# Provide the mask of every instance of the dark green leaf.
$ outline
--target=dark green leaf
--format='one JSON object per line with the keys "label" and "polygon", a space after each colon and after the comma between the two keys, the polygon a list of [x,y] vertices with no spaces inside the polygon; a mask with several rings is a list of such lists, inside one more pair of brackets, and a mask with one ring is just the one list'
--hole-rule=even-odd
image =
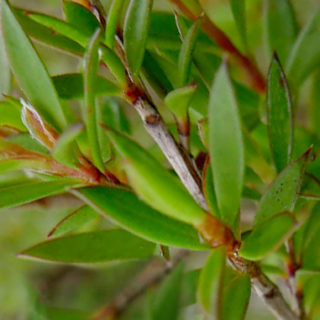
{"label": "dark green leaf", "polygon": [[306,24],[300,33],[289,55],[286,67],[287,73],[288,78],[290,83],[297,85],[301,84],[305,79],[320,63],[320,44],[318,40],[320,33],[320,9],[314,15],[312,19]]}
{"label": "dark green leaf", "polygon": [[290,0],[266,0],[265,4],[266,26],[267,40],[270,56],[275,50],[278,54],[281,62],[284,64],[287,60],[297,36],[298,28],[296,20],[294,11]]}
{"label": "dark green leaf", "polygon": [[[64,74],[56,76],[52,78],[58,94],[60,98],[67,99],[79,99],[83,98],[84,92],[83,76],[79,73],[72,73],[68,74]],[[96,80],[96,84],[94,86],[95,92],[97,96],[107,95],[108,96],[115,96],[120,94],[120,90],[115,83],[103,77],[98,76]]]}
{"label": "dark green leaf", "polygon": [[86,129],[93,162],[98,169],[102,172],[104,171],[104,167],[98,138],[98,121],[96,101],[95,89],[95,84],[97,81],[97,77],[99,62],[98,48],[99,46],[99,40],[101,33],[99,29],[94,35],[91,40],[85,58],[84,83],[85,102],[83,115],[86,126]]}
{"label": "dark green leaf", "polygon": [[279,213],[286,211],[292,211],[294,208],[297,199],[297,195],[300,189],[301,183],[303,176],[305,166],[311,149],[308,150],[308,151],[291,164],[285,169],[280,173],[274,181],[265,192],[259,204],[255,219],[255,224],[258,225]]}
{"label": "dark green leaf", "polygon": [[90,319],[90,314],[85,312],[78,311],[70,309],[52,308],[46,308],[46,311],[48,316],[50,320],[86,320]]}
{"label": "dark green leaf", "polygon": [[76,186],[76,182],[69,179],[59,179],[61,180],[50,181],[46,181],[34,182],[32,181],[17,185],[10,186],[8,187],[0,188],[0,209],[9,208],[17,206],[31,202],[40,199],[53,195],[66,192],[70,187]]}
{"label": "dark green leaf", "polygon": [[106,24],[105,41],[108,47],[113,48],[115,39],[117,25],[123,8],[124,2],[124,0],[113,0],[108,13]]}
{"label": "dark green leaf", "polygon": [[222,65],[216,76],[211,92],[211,96],[209,106],[209,150],[212,169],[214,173],[213,178],[217,200],[219,210],[222,220],[232,227],[234,231],[238,229],[240,199],[242,191],[244,174],[244,151],[241,124],[238,108],[231,82],[228,74],[226,65]]}
{"label": "dark green leaf", "polygon": [[213,250],[207,260],[205,265],[201,271],[198,285],[197,296],[198,301],[207,315],[212,317],[212,315],[214,319],[221,319],[222,311],[222,296],[223,294],[222,287],[226,265],[226,253],[224,247],[220,247],[220,248]]}
{"label": "dark green leaf", "polygon": [[142,64],[145,50],[148,29],[150,17],[150,13],[152,5],[152,0],[130,0],[126,15],[124,26],[124,44],[127,61],[129,67],[131,72],[135,75],[137,75]]}
{"label": "dark green leaf", "polygon": [[27,36],[25,34],[11,9],[6,1],[2,0],[1,2],[2,6],[2,30],[6,48],[10,62],[16,78],[32,103],[43,117],[52,125],[60,129],[66,126],[66,121],[59,99],[49,75],[47,71]]}
{"label": "dark green leaf", "polygon": [[193,53],[195,48],[197,39],[200,31],[201,25],[201,20],[197,20],[188,31],[186,35],[183,40],[179,54],[178,65],[179,78],[180,82],[180,86],[184,86],[188,83],[190,75],[192,62]]}
{"label": "dark green leaf", "polygon": [[174,319],[178,319],[179,312],[180,308],[180,299],[182,278],[183,264],[179,264],[173,271],[161,284],[155,296],[155,299],[152,308],[152,320]]}
{"label": "dark green leaf", "polygon": [[269,253],[280,247],[293,231],[296,224],[296,221],[292,214],[288,212],[284,212],[274,216],[255,227],[248,237],[246,237],[241,247],[239,252],[241,256],[247,259],[254,260],[258,260],[263,258]]}
{"label": "dark green leaf", "polygon": [[124,260],[137,259],[144,259],[153,256],[155,249],[155,244],[141,239],[123,230],[105,230],[79,234],[57,238],[40,243],[26,250],[19,254],[20,257],[32,258],[49,261],[69,263],[92,263]]}
{"label": "dark green leaf", "polygon": [[184,223],[169,218],[154,210],[138,199],[136,195],[128,191],[114,188],[100,187],[86,188],[74,192],[81,199],[100,213],[108,217],[122,227],[148,240],[170,246],[186,248],[198,250],[202,250],[207,248],[206,244],[201,244],[197,233],[194,228]]}
{"label": "dark green leaf", "polygon": [[223,301],[223,305],[222,320],[242,320],[245,318],[248,305],[251,293],[251,286],[250,279],[249,275],[244,274],[235,277],[228,285],[224,294]]}
{"label": "dark green leaf", "polygon": [[276,168],[278,172],[282,171],[288,164],[291,161],[293,145],[293,123],[292,106],[290,94],[286,78],[280,63],[280,62],[275,54],[270,65],[268,79],[267,100],[268,127],[271,152],[272,152]]}

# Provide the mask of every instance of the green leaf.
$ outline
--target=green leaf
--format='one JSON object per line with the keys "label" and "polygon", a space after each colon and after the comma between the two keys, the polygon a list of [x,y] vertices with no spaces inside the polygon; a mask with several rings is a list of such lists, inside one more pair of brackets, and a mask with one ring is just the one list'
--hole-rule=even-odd
{"label": "green leaf", "polygon": [[21,108],[18,107],[11,103],[7,101],[0,101],[0,115],[1,113],[0,122],[0,126],[8,126],[17,129],[21,131],[26,131],[26,129],[23,123],[22,124],[21,116],[20,111],[21,113]]}
{"label": "green leaf", "polygon": [[268,76],[267,97],[268,132],[269,131],[270,146],[276,167],[278,172],[282,171],[288,164],[291,161],[293,145],[293,116],[291,98],[286,78],[277,55],[274,55],[270,67]]}
{"label": "green leaf", "polygon": [[198,285],[197,294],[197,299],[206,314],[214,319],[221,319],[222,311],[222,303],[223,287],[224,275],[226,267],[226,253],[224,247],[220,247],[220,248],[213,250],[206,262],[200,274]]}
{"label": "green leaf", "polygon": [[15,8],[13,8],[17,18],[23,29],[30,36],[35,39],[52,47],[60,49],[77,55],[81,55],[84,53],[84,49],[76,42],[58,33],[52,32],[52,29],[46,27],[32,20],[28,16],[28,11],[23,10]]}
{"label": "green leaf", "polygon": [[77,185],[76,181],[69,179],[61,179],[53,181],[30,181],[22,184],[14,185],[8,187],[0,188],[0,209],[10,208],[31,202],[40,199],[50,196],[66,192],[70,188]]}
{"label": "green leaf", "polygon": [[243,257],[247,259],[254,260],[259,260],[263,258],[268,254],[273,251],[280,247],[293,231],[296,224],[296,221],[293,215],[289,212],[285,212],[274,216],[255,227],[251,233],[245,239],[240,249],[239,254]]}
{"label": "green leaf", "polygon": [[122,189],[102,187],[94,187],[90,188],[84,188],[80,190],[74,191],[74,194],[103,215],[108,217],[117,224],[123,228],[131,232],[148,240],[165,245],[186,248],[196,250],[203,250],[208,247],[204,244],[200,243],[198,234],[194,228],[186,224],[167,217],[156,211],[137,198],[137,196],[131,192]]}
{"label": "green leaf", "polygon": [[[82,74],[78,73],[72,73],[68,74],[64,74],[52,77],[52,79],[58,94],[60,98],[67,99],[79,99],[83,98],[84,94],[84,89],[83,78]],[[94,86],[96,96],[115,96],[120,95],[120,90],[116,84],[109,80],[103,77],[99,76],[96,78],[96,82]]]}
{"label": "green leaf", "polygon": [[132,74],[137,75],[139,71],[142,64],[145,50],[148,31],[149,22],[150,18],[150,13],[152,6],[152,0],[130,0],[125,19],[124,26],[124,47],[128,65],[130,70]]}
{"label": "green leaf", "polygon": [[[50,320],[86,320],[90,319],[90,314],[85,312],[69,309],[54,308],[50,307],[51,308],[46,308],[47,315]],[[36,320],[38,319],[33,319]]]}
{"label": "green leaf", "polygon": [[233,15],[237,28],[237,29],[242,41],[242,43],[245,49],[247,48],[247,44],[246,25],[246,19],[245,14],[246,16],[245,7],[245,1],[247,0],[230,0],[230,3]]}
{"label": "green leaf", "polygon": [[196,45],[197,40],[201,27],[201,20],[197,20],[188,31],[184,39],[179,53],[178,64],[178,69],[180,84],[181,87],[187,84],[189,80],[191,69],[193,53]]}
{"label": "green leaf", "polygon": [[31,13],[27,15],[33,20],[41,24],[42,25],[47,27],[61,34],[62,35],[67,37],[75,41],[84,47],[87,46],[88,42],[91,38],[87,34],[83,33],[81,29],[80,30],[74,26],[60,19],[47,15],[39,13]]}
{"label": "green leaf", "polygon": [[79,161],[76,155],[78,151],[75,141],[83,131],[83,124],[75,124],[70,127],[64,132],[59,137],[55,144],[54,148],[52,151],[52,156],[58,161],[72,168],[76,168]]}
{"label": "green leaf", "polygon": [[120,15],[121,15],[124,4],[124,0],[113,0],[109,10],[106,22],[105,43],[106,41],[107,46],[113,49],[114,48],[114,44],[116,32],[117,24],[119,21]]}
{"label": "green leaf", "polygon": [[270,55],[275,51],[278,53],[280,60],[283,64],[286,63],[288,56],[289,56],[297,36],[298,30],[297,22],[295,16],[294,10],[290,0],[265,0],[265,12],[267,40]]}
{"label": "green leaf", "polygon": [[294,85],[298,85],[302,83],[306,78],[320,63],[320,45],[318,41],[320,34],[320,9],[314,15],[310,21],[306,24],[300,33],[289,55],[286,67],[288,79],[291,84],[291,81]]}
{"label": "green leaf", "polygon": [[193,225],[201,224],[204,220],[206,215],[202,209],[197,204],[177,178],[169,172],[149,154],[137,144],[118,132],[108,130],[107,133],[111,141],[120,155],[124,158],[124,167],[129,179],[130,183],[140,196],[151,206],[163,213],[171,217]]}
{"label": "green leaf", "polygon": [[57,238],[40,243],[30,248],[25,250],[19,254],[20,257],[37,259],[55,262],[74,263],[92,263],[116,261],[136,259],[145,259],[154,255],[156,245],[141,239],[123,230],[117,229],[115,230],[104,230],[85,233]]}
{"label": "green leaf", "polygon": [[24,32],[14,14],[6,1],[1,1],[2,9],[2,29],[5,45],[14,75],[29,99],[43,117],[52,125],[56,128],[63,129],[66,125],[66,121],[59,99],[49,75],[46,69],[30,41]]}
{"label": "green leaf", "polygon": [[93,162],[98,169],[102,172],[104,171],[104,167],[98,138],[98,122],[96,101],[95,88],[94,90],[97,77],[99,62],[99,57],[98,52],[99,42],[101,31],[98,29],[90,41],[90,43],[85,58],[84,83],[85,101],[84,110],[83,114],[87,132],[89,145],[91,150],[91,154]]}
{"label": "green leaf", "polygon": [[194,93],[195,93],[197,87],[195,84],[191,84],[193,85],[186,86],[172,91],[166,96],[164,101],[167,107],[175,114],[178,119],[185,118],[187,115],[189,105]]}
{"label": "green leaf", "polygon": [[97,19],[92,12],[83,6],[79,4],[72,1],[64,1],[63,8],[67,21],[83,33],[89,38],[91,38],[94,32],[99,28],[101,28],[101,26]]}
{"label": "green leaf", "polygon": [[318,201],[313,209],[307,222],[303,237],[302,258],[304,268],[313,269],[320,269],[320,258],[318,249],[320,244],[319,236],[320,228],[320,221],[319,217],[320,209],[320,204]]}
{"label": "green leaf", "polygon": [[297,199],[297,195],[300,189],[301,183],[303,176],[306,163],[309,157],[309,153],[311,152],[311,148],[308,151],[292,163],[277,176],[277,177],[265,192],[262,197],[259,204],[256,215],[255,220],[255,224],[256,226],[260,224],[279,213],[286,211],[293,211]]}
{"label": "green leaf", "polygon": [[237,231],[239,220],[239,209],[244,177],[244,151],[242,134],[240,118],[237,104],[231,82],[228,74],[226,65],[222,65],[217,73],[211,92],[209,107],[209,150],[212,169],[214,173],[213,178],[218,206],[221,217],[224,222],[231,226],[234,231]]}
{"label": "green leaf", "polygon": [[235,277],[228,285],[224,293],[223,301],[223,305],[222,320],[241,320],[245,319],[246,313],[248,306],[251,293],[251,286],[250,279],[249,275],[244,274]]}
{"label": "green leaf", "polygon": [[0,78],[0,101],[3,99],[1,94],[9,94],[11,81],[10,70],[9,62],[8,62],[5,50],[3,38],[3,37],[0,31],[0,71],[1,69]]}
{"label": "green leaf", "polygon": [[181,288],[182,280],[183,264],[179,264],[173,271],[161,284],[155,295],[155,299],[152,306],[152,320],[174,319],[178,319],[180,308],[180,300]]}
{"label": "green leaf", "polygon": [[82,206],[71,213],[64,218],[49,232],[48,237],[54,236],[55,237],[64,235],[74,231],[96,218],[100,214],[88,205],[84,205]]}

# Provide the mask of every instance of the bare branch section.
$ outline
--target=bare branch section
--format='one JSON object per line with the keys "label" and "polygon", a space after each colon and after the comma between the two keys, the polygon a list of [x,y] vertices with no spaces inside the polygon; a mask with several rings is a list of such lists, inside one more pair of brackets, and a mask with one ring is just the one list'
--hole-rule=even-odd
{"label": "bare branch section", "polygon": [[116,319],[126,310],[130,303],[131,303],[142,295],[146,290],[160,282],[164,277],[188,255],[188,251],[182,250],[176,253],[169,262],[162,259],[157,258],[151,261],[151,263],[136,277],[132,283],[132,285],[127,288],[117,297],[111,302],[106,306],[99,310],[92,318],[92,320],[101,320],[106,318],[111,320]]}
{"label": "bare branch section", "polygon": [[[264,93],[266,89],[266,85],[265,80],[263,76],[260,71],[250,58],[242,54],[235,46],[224,32],[220,29],[211,21],[207,15],[203,14],[202,23],[202,28],[205,33],[222,49],[229,54],[245,73],[252,88],[260,93]],[[190,20],[195,21],[198,19],[198,16],[193,12],[180,0],[170,0],[180,11],[184,15]]]}

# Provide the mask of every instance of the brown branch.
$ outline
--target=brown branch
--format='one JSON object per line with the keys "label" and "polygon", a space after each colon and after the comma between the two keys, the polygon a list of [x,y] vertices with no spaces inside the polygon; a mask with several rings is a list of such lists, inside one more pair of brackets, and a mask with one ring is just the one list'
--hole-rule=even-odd
{"label": "brown branch", "polygon": [[132,283],[132,285],[127,288],[118,296],[112,301],[98,311],[90,320],[100,320],[104,319],[113,320],[118,318],[127,308],[131,303],[142,295],[148,289],[153,286],[157,284],[182,260],[188,255],[188,251],[182,250],[175,254],[169,262],[162,259],[157,258],[153,259],[149,265],[136,277]]}
{"label": "brown branch", "polygon": [[[264,77],[261,73],[257,67],[250,58],[244,55],[238,50],[225,33],[214,24],[209,18],[206,14],[202,13],[202,28],[205,33],[222,49],[229,54],[245,73],[252,88],[260,93],[264,93],[266,89],[266,85]],[[193,12],[180,0],[169,0],[175,4],[182,14],[192,21],[196,21],[199,17]]]}

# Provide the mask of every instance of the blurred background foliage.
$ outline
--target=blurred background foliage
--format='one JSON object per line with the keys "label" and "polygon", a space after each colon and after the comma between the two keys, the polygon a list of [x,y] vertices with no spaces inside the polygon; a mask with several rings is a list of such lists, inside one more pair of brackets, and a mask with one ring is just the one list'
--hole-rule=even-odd
{"label": "blurred background foliage", "polygon": [[[23,249],[46,239],[48,233],[58,221],[79,206],[79,202],[73,198],[64,196],[58,196],[17,208],[4,211],[0,214],[0,320],[43,319],[41,308],[37,304],[40,296],[41,304],[48,307],[50,319],[60,319],[58,309],[63,308],[82,311],[84,320],[87,314],[107,303],[127,286],[141,268],[147,262],[125,262],[108,265],[100,265],[95,267],[79,266],[66,266],[19,259],[14,255]],[[247,0],[248,44],[250,51],[255,54],[260,67],[266,73],[270,60],[270,54],[266,48],[266,38],[262,12],[263,0]],[[223,29],[239,48],[243,49],[231,12],[228,0],[200,0],[219,27]],[[79,66],[79,59],[35,42],[38,51],[45,62],[51,75],[77,71]],[[58,17],[62,16],[62,0],[11,0],[13,5],[54,15]],[[296,12],[299,26],[304,25],[319,5],[319,0],[293,0],[292,3]],[[261,302],[253,296],[250,305],[247,319],[274,319],[261,305]],[[186,269],[194,268],[202,263],[204,259],[204,254],[195,253],[186,260]],[[303,105],[309,102],[305,99],[310,89],[310,81],[306,81],[300,95],[302,115],[304,111]],[[139,299],[129,310],[126,319],[141,319],[139,308],[135,309],[135,304],[142,303]],[[158,10],[171,10],[171,6],[164,0],[154,0],[154,7]],[[84,230],[94,228],[101,228],[105,227],[105,222],[98,218],[85,226]],[[188,307],[180,316],[180,320],[194,319],[192,307]],[[147,144],[148,140],[141,126],[137,128],[135,134]],[[134,113],[130,114],[130,122],[137,124],[137,117]],[[110,4],[108,0],[103,0],[103,5],[107,8]],[[305,117],[297,117],[303,126]],[[252,202],[247,209],[252,209]]]}

